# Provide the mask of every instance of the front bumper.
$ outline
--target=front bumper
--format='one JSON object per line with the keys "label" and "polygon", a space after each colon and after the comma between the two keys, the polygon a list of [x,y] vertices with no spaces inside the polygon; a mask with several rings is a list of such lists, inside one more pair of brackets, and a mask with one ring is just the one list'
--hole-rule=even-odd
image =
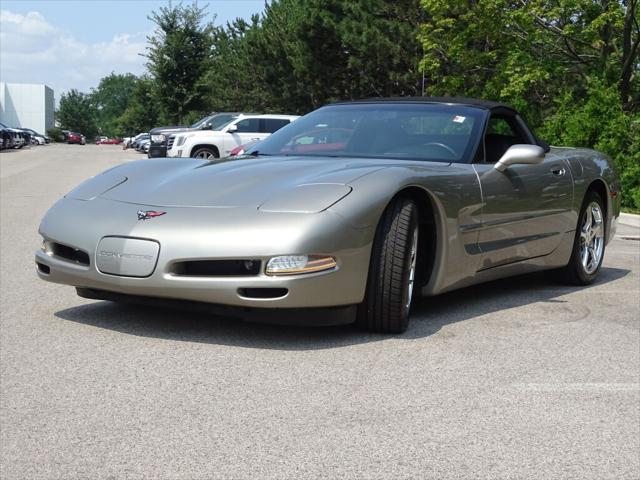
{"label": "front bumper", "polygon": [[328,326],[350,324],[356,320],[357,306],[353,305],[334,307],[273,309],[263,308],[237,307],[181,300],[175,300],[153,297],[134,296],[130,295],[84,288],[76,288],[78,295],[84,298],[99,300],[104,300],[167,309],[176,309],[187,310],[216,315],[239,318],[255,322],[264,322],[283,325]]}
{"label": "front bumper", "polygon": [[[87,252],[89,264],[85,265],[41,251],[36,252],[37,275],[43,280],[96,291],[135,296],[185,300],[223,305],[258,308],[304,308],[354,305],[363,301],[371,248],[370,240],[371,232],[352,228],[338,216],[328,211],[317,214],[263,213],[253,208],[163,208],[168,214],[149,221],[138,221],[134,214],[139,209],[150,209],[154,207],[127,204],[98,199],[87,202],[63,199],[48,212],[39,229],[45,239]],[[114,236],[155,240],[160,246],[155,269],[145,278],[121,276],[103,273],[96,267],[97,247],[103,237]],[[324,272],[286,276],[268,276],[263,272],[267,261],[274,256],[306,253],[333,255],[338,260],[337,268]],[[190,276],[176,274],[173,266],[176,261],[213,260],[220,259],[246,259],[259,260],[263,267],[253,276]],[[247,293],[261,289],[277,289],[287,293],[260,299]],[[111,221],[96,219],[96,212],[110,211]]]}
{"label": "front bumper", "polygon": [[150,158],[163,158],[167,156],[167,147],[164,145],[154,145],[152,144],[149,149],[148,156]]}
{"label": "front bumper", "polygon": [[172,158],[183,157],[183,148],[181,147],[172,147],[171,149],[167,149],[166,152],[166,157],[168,158]]}

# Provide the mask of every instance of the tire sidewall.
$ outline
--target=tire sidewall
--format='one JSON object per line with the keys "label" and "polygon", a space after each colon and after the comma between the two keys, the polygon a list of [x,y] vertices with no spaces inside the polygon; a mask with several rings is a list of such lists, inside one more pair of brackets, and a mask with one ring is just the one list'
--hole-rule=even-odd
{"label": "tire sidewall", "polygon": [[[407,330],[411,306],[406,308],[408,293],[411,258],[411,244],[415,230],[419,228],[418,208],[413,200],[399,197],[390,203],[384,213],[379,223],[374,237],[364,300],[359,307],[358,318],[357,322],[359,326],[368,330],[383,333],[401,333]],[[381,271],[384,267],[383,257],[392,254],[388,251],[383,255],[383,249],[388,248],[387,241],[392,233],[384,227],[392,217],[386,218],[390,214],[389,209],[401,211],[408,207],[410,212],[409,225],[405,241],[402,246],[403,250],[403,268],[401,280],[401,293],[393,301],[398,307],[393,309],[390,316],[385,318],[381,312],[377,310],[376,305],[380,297],[392,294],[380,283],[379,276]],[[414,282],[413,298],[415,298],[417,290]],[[418,252],[420,239],[418,237]]]}

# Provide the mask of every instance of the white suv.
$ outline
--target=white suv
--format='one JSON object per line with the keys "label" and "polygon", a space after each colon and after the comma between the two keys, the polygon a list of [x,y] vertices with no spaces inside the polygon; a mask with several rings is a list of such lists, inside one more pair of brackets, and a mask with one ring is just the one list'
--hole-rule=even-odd
{"label": "white suv", "polygon": [[299,116],[266,114],[262,115],[255,115],[241,114],[219,129],[214,131],[210,130],[186,132],[177,134],[170,149],[166,152],[168,157],[187,157],[205,159],[227,157],[234,148],[253,142],[261,140],[300,117]]}

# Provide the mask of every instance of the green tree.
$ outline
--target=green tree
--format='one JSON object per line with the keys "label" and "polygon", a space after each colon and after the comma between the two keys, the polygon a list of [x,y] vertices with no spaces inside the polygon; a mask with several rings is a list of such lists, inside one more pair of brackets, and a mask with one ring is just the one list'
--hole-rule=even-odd
{"label": "green tree", "polygon": [[423,14],[418,0],[276,0],[267,5],[262,15],[253,17],[250,22],[238,20],[216,30],[213,35],[212,66],[206,77],[209,93],[210,105],[216,108],[246,109],[303,113],[332,101],[375,96],[414,95],[420,91],[421,73],[417,70],[422,48],[416,34]]}
{"label": "green tree", "polygon": [[258,15],[254,15],[249,23],[239,18],[223,27],[216,27],[212,32],[212,43],[210,67],[203,78],[206,85],[206,104],[210,110],[221,111],[268,111],[273,107],[272,92],[273,88],[265,82],[263,63],[260,58],[263,53],[263,49],[255,43],[261,34]]}
{"label": "green tree", "polygon": [[132,92],[126,110],[116,119],[116,128],[119,136],[132,136],[142,132],[147,132],[152,128],[158,125],[160,117],[160,104],[155,95],[155,86],[153,80],[147,76],[138,78]]}
{"label": "green tree", "polygon": [[87,138],[91,138],[99,132],[96,123],[97,113],[90,96],[75,89],[73,89],[68,92],[61,95],[58,113],[58,119],[62,127],[66,129],[84,134]]}
{"label": "green tree", "polygon": [[164,118],[171,123],[181,123],[190,111],[199,111],[203,109],[203,86],[201,79],[208,66],[212,28],[210,24],[204,22],[206,10],[195,5],[185,6],[179,3],[176,7],[161,7],[158,12],[153,12],[149,18],[156,24],[156,30],[148,39],[149,44],[145,55],[148,60],[147,67],[154,82],[156,93],[160,103]]}
{"label": "green tree", "polygon": [[132,94],[136,87],[138,79],[135,75],[129,73],[125,74],[117,74],[113,73],[101,79],[98,87],[92,90],[91,97],[92,102],[96,109],[97,125],[101,134],[109,136],[118,136],[122,133],[118,129],[118,118],[124,113],[128,106],[132,97]]}
{"label": "green tree", "polygon": [[466,95],[505,101],[520,110],[548,141],[558,144],[596,148],[611,156],[621,172],[623,183],[623,206],[640,209],[639,143],[636,139],[640,122],[640,78],[638,74],[640,35],[637,0],[523,0],[516,2],[497,0],[470,1],[466,0],[421,0],[427,17],[419,31],[425,54],[420,64],[427,78],[427,93],[439,95]]}

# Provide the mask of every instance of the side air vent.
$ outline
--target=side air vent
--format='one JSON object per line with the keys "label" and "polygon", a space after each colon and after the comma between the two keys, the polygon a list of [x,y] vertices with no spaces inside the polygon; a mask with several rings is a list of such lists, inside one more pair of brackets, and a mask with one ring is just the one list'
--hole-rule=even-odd
{"label": "side air vent", "polygon": [[62,244],[52,242],[50,245],[51,252],[54,256],[79,264],[87,266],[91,263],[87,252]]}
{"label": "side air vent", "polygon": [[181,276],[196,276],[200,277],[205,276],[213,277],[230,276],[254,276],[259,274],[261,266],[261,260],[239,259],[237,260],[204,260],[177,262],[173,264],[171,271],[174,275]]}

